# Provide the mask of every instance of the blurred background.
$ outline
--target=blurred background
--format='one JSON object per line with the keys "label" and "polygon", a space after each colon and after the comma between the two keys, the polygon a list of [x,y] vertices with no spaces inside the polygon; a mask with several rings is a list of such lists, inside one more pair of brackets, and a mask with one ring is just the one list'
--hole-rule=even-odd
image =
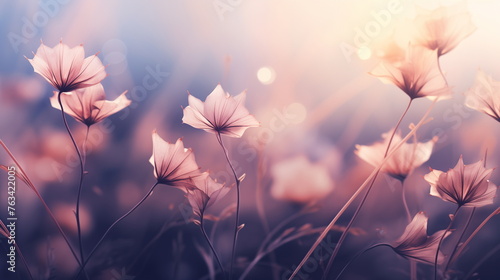
{"label": "blurred background", "polygon": [[[182,124],[182,107],[187,106],[187,91],[202,100],[220,83],[232,96],[247,90],[246,108],[261,122],[261,127],[249,129],[241,139],[224,138],[237,171],[247,176],[242,185],[242,222],[246,225],[239,235],[237,276],[243,272],[267,234],[266,223],[272,229],[285,219],[297,214],[282,229],[310,224],[315,228],[324,227],[374,168],[353,154],[356,144],[368,145],[381,139],[381,135],[394,127],[410,98],[395,86],[384,84],[368,74],[378,62],[376,46],[394,34],[397,26],[410,25],[419,8],[431,9],[459,1],[361,0],[272,0],[140,1],[20,0],[0,2],[0,136],[20,162],[72,240],[76,245],[76,227],[73,214],[79,173],[78,161],[61,119],[60,112],[50,106],[51,86],[35,72],[25,57],[32,58],[41,41],[52,48],[61,40],[70,47],[83,44],[87,56],[96,53],[107,67],[108,76],[103,82],[108,99],[113,99],[126,89],[132,102],[130,107],[91,127],[82,202],[83,243],[87,254],[110,224],[134,205],[155,181],[149,159],[152,152],[151,133],[155,128],[166,141],[173,142],[182,136],[186,147],[193,148],[198,164],[220,181],[232,185],[233,179],[214,135]],[[422,179],[430,167],[445,171],[454,166],[461,154],[467,164],[484,158],[484,152],[488,149],[488,167],[498,167],[500,125],[490,117],[465,107],[463,93],[472,86],[478,68],[500,80],[500,35],[497,27],[500,2],[491,0],[465,1],[477,30],[441,59],[441,66],[454,93],[453,98],[438,102],[431,114],[433,120],[418,131],[418,140],[427,141],[434,136],[440,137],[431,159],[409,177],[405,182],[412,212],[423,211],[430,216],[428,234],[446,228],[454,206],[428,194],[430,186]],[[93,279],[208,279],[208,270],[198,249],[208,249],[198,228],[189,219],[192,213],[181,191],[162,185],[145,204],[113,230],[88,266]],[[58,231],[34,193],[18,181],[17,196],[17,239],[36,279],[70,279],[77,267]],[[372,243],[395,240],[403,231],[407,223],[400,200],[401,184],[384,174],[378,178],[375,188],[355,225],[359,232],[346,240],[333,271],[337,271],[355,254]],[[466,274],[485,254],[493,253],[478,269],[480,279],[497,279],[499,251],[491,251],[499,241],[500,220],[493,218],[458,263],[456,269]],[[358,259],[347,279],[408,279],[408,262],[384,248]],[[271,279],[273,266],[281,278],[296,267],[318,235],[310,234],[278,248],[273,258],[265,256],[246,279]],[[218,222],[213,241],[225,264],[229,265],[234,215]],[[409,123],[417,123],[431,103],[428,99],[417,99],[399,129],[407,134]],[[15,275],[4,270],[6,243],[4,238],[1,244],[2,279],[27,279],[21,262]],[[477,210],[470,228],[474,228],[497,207],[497,203]],[[232,192],[208,212],[217,216],[235,200]],[[86,127],[70,118],[70,126],[78,142],[82,144]],[[318,259],[306,279],[318,279],[325,264]],[[6,218],[7,189],[1,188],[0,217]],[[382,11],[389,11],[390,17],[381,23],[376,17]],[[1,164],[13,164],[5,152],[0,155]],[[258,214],[258,203],[265,208],[264,223]],[[430,271],[432,266],[419,265],[422,275]],[[328,237],[333,243],[340,234],[334,230]],[[353,208],[338,223],[345,226]],[[500,177],[497,171],[491,180],[499,185]],[[307,206],[313,207],[312,213],[300,214]],[[364,49],[356,44],[364,40]]]}

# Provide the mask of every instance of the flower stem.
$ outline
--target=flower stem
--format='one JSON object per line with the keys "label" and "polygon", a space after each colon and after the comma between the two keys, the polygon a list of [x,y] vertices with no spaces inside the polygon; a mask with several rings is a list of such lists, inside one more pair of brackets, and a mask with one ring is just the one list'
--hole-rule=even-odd
{"label": "flower stem", "polygon": [[[342,233],[332,255],[331,255],[324,273],[322,279],[327,280],[326,279],[333,264],[333,262],[340,249],[340,248],[346,237],[355,220],[359,214],[369,194],[380,171],[379,169],[375,174],[371,183],[357,208],[354,213],[351,219],[345,229]],[[401,123],[403,119],[407,113],[412,103],[412,99],[410,99],[409,103],[399,119],[392,133],[386,148],[383,160],[387,157],[389,151],[395,134]]]}
{"label": "flower stem", "polygon": [[138,208],[152,193],[158,184],[158,182],[156,182],[150,189],[146,195],[135,205],[127,212],[110,225],[103,235],[97,243],[89,254],[87,259],[84,261],[80,270],[75,278],[76,280],[80,276],[85,267],[91,258],[105,238],[108,234],[117,224],[128,216]]}
{"label": "flower stem", "polygon": [[220,145],[223,150],[225,157],[231,169],[235,179],[236,185],[236,193],[237,197],[236,204],[236,210],[235,225],[234,229],[232,249],[229,279],[231,280],[232,278],[234,262],[236,248],[239,223],[240,199],[240,183],[241,183],[231,162],[226,148],[223,143],[222,138],[220,133],[217,133],[216,136],[218,141]]}
{"label": "flower stem", "polygon": [[462,252],[467,246],[470,242],[475,236],[484,226],[492,217],[500,213],[500,207],[499,207],[494,211],[487,217],[483,220],[483,221],[474,231],[460,247],[456,253],[453,259],[450,260],[450,263],[454,262],[461,254]]}
{"label": "flower stem", "polygon": [[382,244],[377,244],[370,247],[362,251],[357,253],[354,257],[350,259],[340,272],[335,279],[336,280],[340,279],[341,276],[352,263],[353,262],[363,254],[372,249],[374,249],[378,247],[386,246],[390,248],[392,248],[391,246],[387,244],[381,243]]}
{"label": "flower stem", "polygon": [[79,184],[77,194],[76,207],[75,214],[77,225],[78,244],[79,244],[80,257],[82,264],[85,261],[84,256],[82,240],[81,232],[80,213],[80,201],[82,188],[83,184],[84,168],[84,160],[74,138],[73,134],[72,134],[67,122],[61,98],[62,92],[58,92],[58,101],[61,109],[62,117],[65,127],[68,133],[74,146],[76,152],[78,156],[80,165],[80,173]]}
{"label": "flower stem", "polygon": [[457,244],[455,245],[446,265],[444,269],[445,273],[446,272],[457,250],[464,235],[467,230],[468,226],[469,226],[474,214],[476,207],[473,207],[471,213],[470,213],[467,221],[464,227],[458,240],[457,239]]}
{"label": "flower stem", "polygon": [[45,201],[32,182],[29,178],[27,174],[12,153],[5,144],[1,139],[0,144],[8,154],[22,173],[24,180],[23,180],[28,186],[35,194],[37,196],[47,212],[55,224],[58,230],[62,236],[75,259],[79,266],[81,267],[81,263],[67,236],[63,230],[59,223]]}
{"label": "flower stem", "polygon": [[[239,279],[243,280],[253,268],[260,260],[265,254],[266,248],[270,245],[272,237],[276,235],[280,229],[281,229],[289,223],[303,215],[308,214],[308,211],[302,211],[289,216],[283,220],[273,229],[269,231],[264,239],[261,244],[258,250],[256,255],[250,264],[246,268],[244,272],[241,275]],[[270,254],[275,251],[269,251]]]}
{"label": "flower stem", "polygon": [[[257,168],[256,189],[256,205],[257,211],[263,227],[265,233],[267,236],[270,232],[270,228],[266,216],[265,208],[264,206],[263,189],[264,189],[262,181],[265,173],[264,161],[263,152],[263,144],[258,150],[258,164]],[[277,265],[277,259],[274,251],[269,254],[269,255],[272,266],[272,274],[274,280],[279,280],[279,273]]]}
{"label": "flower stem", "polygon": [[412,220],[412,216],[410,211],[408,205],[405,192],[406,188],[405,187],[404,181],[401,182],[402,186],[402,199],[403,205],[405,209],[406,214],[408,223],[410,223]]}
{"label": "flower stem", "polygon": [[448,226],[441,237],[436,251],[435,259],[434,264],[435,262],[434,271],[434,279],[437,280],[438,270],[438,258],[441,245],[443,240],[446,235],[446,233],[450,230],[454,220],[461,206],[458,206],[454,213],[453,214],[450,220],[450,222]]}
{"label": "flower stem", "polygon": [[226,279],[226,275],[220,259],[212,243],[205,230],[204,225],[204,217],[203,213],[201,213],[200,220],[200,229],[202,233],[210,247],[215,257],[221,271],[224,278],[225,279]]}
{"label": "flower stem", "polygon": [[487,253],[471,268],[467,274],[463,279],[470,279],[472,278],[472,274],[487,260],[492,256],[498,251],[500,250],[500,244],[498,244],[491,250]]}

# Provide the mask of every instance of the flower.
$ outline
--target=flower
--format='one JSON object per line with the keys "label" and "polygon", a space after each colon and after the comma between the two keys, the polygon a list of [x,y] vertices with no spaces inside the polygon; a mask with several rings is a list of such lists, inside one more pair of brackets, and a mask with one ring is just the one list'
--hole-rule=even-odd
{"label": "flower", "polygon": [[97,56],[97,54],[84,58],[84,50],[82,45],[71,48],[61,42],[53,48],[46,47],[42,42],[32,60],[27,58],[33,67],[35,72],[40,74],[43,77],[55,88],[60,92],[68,92],[98,84],[106,77],[105,67]]}
{"label": "flower", "polygon": [[438,96],[444,97],[450,93],[447,83],[439,68],[436,51],[427,49],[421,46],[410,45],[405,53],[405,57],[399,59],[389,56],[391,59],[384,59],[369,73],[378,78],[385,83],[391,83],[397,86],[407,94],[412,99],[423,97],[434,98]]}
{"label": "flower", "polygon": [[[394,243],[390,245],[396,253],[406,258],[412,259],[416,261],[433,265],[435,261],[436,252],[438,248],[440,240],[444,233],[444,230],[438,231],[431,236],[427,236],[427,223],[428,219],[423,212],[418,212],[407,227],[403,233]],[[444,259],[443,253],[439,252],[438,259],[438,264],[442,263]],[[445,236],[445,237],[451,234],[449,230]]]}
{"label": "flower", "polygon": [[307,203],[316,201],[324,197],[333,190],[334,184],[330,178],[328,170],[324,165],[311,163],[305,156],[297,156],[297,157],[279,162],[273,165],[271,169],[271,173],[274,181],[272,185],[271,192],[274,198],[300,203]]}
{"label": "flower", "polygon": [[471,34],[476,30],[476,26],[472,23],[471,16],[464,6],[459,4],[454,6],[444,7],[440,7],[432,11],[428,11],[422,10],[420,14],[416,17],[415,22],[417,30],[415,35],[417,43],[432,50],[437,50],[437,55],[440,56],[446,54],[457,46],[460,42]]}
{"label": "flower", "polygon": [[153,143],[153,154],[149,160],[154,168],[154,175],[157,179],[158,183],[180,188],[182,190],[195,188],[193,179],[201,175],[193,153],[191,149],[184,148],[184,146],[181,138],[178,139],[175,144],[171,144],[165,141],[159,136],[155,130],[152,135]]}
{"label": "flower", "polygon": [[479,207],[485,205],[492,204],[495,196],[497,187],[489,181],[493,169],[486,169],[483,165],[482,160],[470,165],[464,165],[463,160],[461,155],[456,166],[445,173],[441,171],[431,169],[431,172],[424,176],[425,180],[431,185],[430,194],[434,196],[442,198],[443,200],[455,203],[459,206]]}
{"label": "flower", "polygon": [[[118,97],[112,101],[105,100],[105,94],[103,86],[99,82],[99,84],[85,88],[76,90],[72,92],[64,92],[61,96],[61,100],[65,112],[72,116],[77,120],[88,126],[90,126],[101,121],[105,118],[123,109],[131,104],[131,101],[125,95],[127,91],[125,91]],[[50,99],[52,107],[61,110],[61,107],[58,100],[58,92],[54,90],[54,94]]]}
{"label": "flower", "polygon": [[230,188],[226,187],[222,184],[218,183],[210,177],[208,172],[205,172],[193,180],[196,188],[187,189],[187,193],[186,196],[189,202],[192,207],[195,214],[201,217],[206,209],[215,203],[219,199],[225,196],[229,192]]}
{"label": "flower", "polygon": [[500,82],[495,80],[490,76],[478,69],[475,82],[472,88],[471,88],[465,93],[466,97],[465,104],[469,107],[484,113],[492,117],[496,120],[500,122]]}
{"label": "flower", "polygon": [[[381,170],[391,176],[402,181],[415,169],[420,166],[428,160],[432,154],[433,148],[438,139],[439,138],[435,137],[428,142],[423,142],[403,143],[401,147],[386,161]],[[362,145],[356,145],[356,149],[355,154],[368,163],[375,167],[379,166],[382,161],[383,161],[389,140],[390,133],[386,133],[382,135],[383,141],[368,146]],[[392,142],[393,146],[402,140],[400,133],[396,133],[393,138]]]}
{"label": "flower", "polygon": [[189,94],[188,99],[189,105],[183,111],[184,115],[182,121],[187,124],[195,128],[202,129],[208,132],[227,135],[231,137],[241,137],[247,128],[260,126],[259,122],[252,116],[244,106],[246,92],[242,92],[234,98],[224,91],[220,84],[207,96],[205,103]]}

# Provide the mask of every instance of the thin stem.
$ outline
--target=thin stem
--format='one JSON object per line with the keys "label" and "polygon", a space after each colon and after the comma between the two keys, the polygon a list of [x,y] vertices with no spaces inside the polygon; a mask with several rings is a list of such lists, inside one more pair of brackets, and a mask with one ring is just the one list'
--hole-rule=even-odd
{"label": "thin stem", "polygon": [[358,188],[348,200],[325,228],[323,232],[319,236],[306,254],[301,261],[292,274],[288,279],[290,280],[294,278],[302,267],[307,261],[314,251],[320,244],[327,234],[333,227],[340,217],[353,202],[362,191],[366,188],[368,184],[373,178],[381,169],[387,161],[418,129],[424,124],[428,122],[428,116],[439,99],[438,96],[429,107],[417,124],[413,128],[389,153],[387,157],[383,160],[380,163],[372,172],[368,177]]}
{"label": "thin stem", "polygon": [[62,92],[59,92],[58,96],[58,100],[61,110],[62,118],[66,129],[74,146],[76,152],[78,156],[80,165],[80,174],[78,190],[77,195],[75,215],[77,224],[78,244],[79,244],[80,258],[82,263],[85,261],[84,256],[82,240],[81,232],[80,213],[80,200],[83,182],[84,168],[84,161],[81,154],[77,144],[67,122],[61,98]]}
{"label": "thin stem", "polygon": [[417,273],[418,275],[417,264],[418,264],[415,260],[409,259],[410,265],[410,279],[413,280],[417,280]]}
{"label": "thin stem", "polygon": [[202,233],[210,247],[215,257],[221,271],[224,278],[225,279],[226,279],[226,275],[220,259],[213,245],[204,228],[204,216],[202,211],[200,218],[200,229]]}
{"label": "thin stem", "polygon": [[467,274],[463,279],[471,279],[472,274],[488,259],[494,254],[498,251],[500,250],[500,244],[499,244],[496,246],[490,251],[486,254],[471,268]]}
{"label": "thin stem", "polygon": [[35,186],[29,178],[27,174],[12,153],[5,144],[1,139],[0,144],[8,154],[22,173],[24,180],[22,178],[21,180],[26,183],[29,188],[34,191],[34,192],[41,202],[47,212],[53,221],[56,225],[59,231],[69,248],[72,254],[80,267],[81,267],[81,263],[67,236],[60,225],[50,209],[41,195],[38,191]]}
{"label": "thin stem", "polygon": [[[262,146],[258,151],[258,164],[257,168],[256,189],[256,205],[257,211],[266,235],[270,233],[270,228],[266,217],[264,204],[264,200],[263,191],[264,193],[263,179],[265,171],[264,164],[264,160],[262,150]],[[275,265],[277,262],[276,254],[272,251],[269,255],[272,264],[272,274],[274,280],[279,280],[279,272],[277,266]]]}
{"label": "thin stem", "polygon": [[441,245],[443,240],[446,235],[446,234],[450,229],[461,206],[459,205],[453,214],[450,220],[450,222],[448,226],[441,237],[437,248],[434,262],[435,266],[434,267],[434,279],[437,280],[438,270],[438,258],[440,250]]}
{"label": "thin stem", "polygon": [[[345,229],[342,233],[340,238],[329,260],[326,268],[322,278],[323,280],[327,280],[326,279],[332,267],[335,258],[339,251],[341,246],[346,238],[349,231],[360,212],[365,202],[368,197],[380,170],[375,174],[371,183],[357,208],[354,213],[351,219]],[[409,103],[399,119],[389,139],[384,155],[384,160],[387,156],[389,151],[395,134],[401,123],[403,119],[407,113],[412,103],[412,99],[410,99]]]}
{"label": "thin stem", "polygon": [[475,212],[476,208],[477,207],[473,207],[471,213],[470,213],[467,221],[464,227],[458,240],[457,239],[457,243],[453,248],[453,250],[449,258],[444,270],[446,272],[448,268],[451,263],[451,261],[456,253],[462,239],[469,226]]}
{"label": "thin stem", "polygon": [[231,280],[232,278],[234,261],[236,248],[237,239],[239,224],[240,199],[240,183],[241,183],[231,162],[229,158],[228,152],[226,148],[223,143],[222,138],[220,133],[217,133],[216,136],[218,141],[220,145],[223,150],[225,157],[231,169],[235,179],[236,185],[236,193],[237,197],[236,206],[236,212],[234,232],[233,239],[231,259],[229,279]]}
{"label": "thin stem", "polygon": [[18,251],[19,255],[20,256],[22,261],[26,268],[26,270],[28,274],[30,279],[32,280],[34,279],[31,272],[27,262],[24,256],[21,251],[21,250],[19,246],[16,241],[16,243],[14,244],[17,251]]}
{"label": "thin stem", "polygon": [[484,226],[492,217],[500,213],[500,207],[499,207],[494,211],[486,218],[483,221],[474,231],[468,238],[460,247],[456,253],[453,260],[452,258],[450,261],[450,263],[454,262],[461,254],[462,252],[467,246],[475,236]]}
{"label": "thin stem", "polygon": [[152,193],[158,184],[158,182],[156,182],[151,188],[145,196],[135,205],[127,212],[110,225],[103,235],[94,247],[90,253],[87,259],[83,262],[82,266],[77,275],[75,279],[78,279],[85,267],[91,258],[105,238],[108,234],[117,224],[128,216],[138,208]]}
{"label": "thin stem", "polygon": [[406,190],[404,182],[406,181],[403,181],[401,182],[402,186],[402,199],[403,205],[405,209],[406,214],[408,223],[410,223],[412,220],[411,213],[409,209],[406,197]]}
{"label": "thin stem", "polygon": [[[266,249],[268,244],[271,240],[271,238],[277,234],[277,232],[290,222],[298,218],[303,215],[307,214],[309,212],[300,211],[302,212],[296,213],[294,214],[289,216],[282,221],[272,230],[267,234],[265,238],[262,242],[254,258],[251,263],[247,266],[245,270],[242,274],[239,279],[241,280],[244,279],[253,268],[265,255]],[[272,253],[275,251],[271,251],[268,253]]]}
{"label": "thin stem", "polygon": [[408,111],[411,106],[413,99],[410,99],[410,100],[405,110],[398,121],[392,133],[387,146],[384,154],[384,158],[386,158],[389,152],[390,148],[391,145],[396,132],[399,127],[401,123]]}
{"label": "thin stem", "polygon": [[170,220],[165,222],[159,232],[152,238],[150,240],[147,244],[147,245],[143,247],[139,254],[137,254],[137,255],[132,263],[129,268],[130,269],[135,267],[138,261],[142,259],[146,259],[148,257],[142,257],[144,253],[148,251],[151,247],[166,231],[174,227],[182,225],[184,225],[187,223],[183,220],[184,221],[179,221],[172,223],[170,222],[173,220],[173,216]]}
{"label": "thin stem", "polygon": [[392,248],[391,246],[387,244],[381,243],[382,244],[377,244],[370,247],[362,251],[357,253],[354,257],[349,260],[349,261],[343,268],[335,279],[336,280],[338,280],[350,265],[358,258],[363,254],[372,249],[379,247],[386,246],[390,248]]}

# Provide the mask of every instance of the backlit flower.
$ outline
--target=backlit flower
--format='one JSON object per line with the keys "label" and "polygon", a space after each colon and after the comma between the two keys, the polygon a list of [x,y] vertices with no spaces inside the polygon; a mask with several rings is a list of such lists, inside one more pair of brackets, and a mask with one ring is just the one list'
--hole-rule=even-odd
{"label": "backlit flower", "polygon": [[[407,226],[400,238],[390,245],[396,253],[406,258],[411,259],[416,261],[433,265],[435,262],[435,258],[440,239],[444,233],[444,230],[438,231],[431,236],[427,236],[427,225],[428,219],[423,212],[419,212]],[[438,264],[442,263],[444,259],[444,255],[439,251],[438,260]],[[452,233],[449,230],[445,237]]]}
{"label": "backlit flower", "polygon": [[470,14],[462,4],[457,4],[459,5],[444,7],[440,7],[432,11],[423,11],[415,18],[415,24],[417,29],[416,38],[416,42],[432,50],[437,50],[437,55],[440,56],[447,53],[457,46],[460,42],[471,34],[476,30],[476,26],[472,22]]}
{"label": "backlit flower", "polygon": [[39,74],[43,77],[59,92],[68,92],[98,84],[106,77],[105,68],[96,54],[85,58],[83,46],[81,45],[71,48],[61,42],[53,48],[48,47],[42,43],[34,55],[33,59],[28,59],[33,67],[35,72]]}
{"label": "backlit flower", "polygon": [[[61,101],[63,105],[65,113],[67,113],[72,116],[77,120],[89,126],[90,126],[101,121],[105,118],[121,110],[130,105],[131,102],[125,95],[127,91],[125,91],[118,97],[112,101],[105,100],[105,93],[102,84],[99,84],[85,88],[76,90],[72,92],[63,92],[61,96]],[[54,90],[54,94],[50,99],[52,107],[61,110],[58,100],[58,92]]]}
{"label": "backlit flower", "polygon": [[187,124],[195,128],[202,129],[209,132],[224,134],[233,137],[241,137],[247,128],[252,127],[258,127],[260,124],[248,111],[244,106],[246,95],[245,91],[234,97],[225,92],[221,86],[217,84],[217,87],[209,94],[204,102],[189,94],[188,99],[189,105],[183,111],[184,115],[182,121]]}
{"label": "backlit flower", "polygon": [[466,97],[465,104],[469,107],[484,113],[492,117],[496,120],[500,122],[500,82],[495,80],[490,76],[478,69],[475,82],[472,88],[471,88],[465,93]]}
{"label": "backlit flower", "polygon": [[225,196],[229,192],[230,188],[226,187],[222,184],[218,183],[210,177],[208,172],[204,172],[199,176],[193,179],[194,185],[197,187],[188,189],[186,196],[189,202],[192,207],[195,214],[201,217],[206,209],[215,203],[219,199]]}
{"label": "backlit flower", "polygon": [[271,167],[271,172],[273,179],[273,184],[271,188],[271,193],[274,198],[300,203],[307,203],[316,201],[323,198],[333,190],[334,184],[331,179],[328,170],[324,165],[311,163],[305,156],[299,156],[294,158],[282,161],[275,164]]}
{"label": "backlit flower", "polygon": [[390,60],[383,59],[370,74],[379,78],[382,82],[396,85],[412,99],[423,97],[434,98],[438,96],[447,96],[450,92],[447,83],[440,70],[438,64],[436,50],[430,50],[421,46],[409,45],[404,58],[397,60],[392,57]]}
{"label": "backlit flower", "polygon": [[483,165],[482,160],[470,165],[464,165],[462,158],[461,156],[455,167],[447,172],[443,172],[438,170],[433,170],[424,177],[427,182],[431,184],[430,194],[442,198],[443,200],[455,203],[459,206],[479,207],[493,203],[497,188],[494,184],[489,181],[493,169],[486,169]]}
{"label": "backlit flower", "polygon": [[[439,138],[435,137],[429,141],[423,142],[403,143],[401,147],[386,161],[381,170],[391,176],[402,181],[415,169],[420,166],[428,160],[432,154],[433,148],[438,139]],[[362,145],[356,145],[356,149],[355,154],[368,163],[375,167],[379,166],[384,158],[387,147],[389,141],[390,133],[386,133],[382,135],[384,140],[368,146]],[[393,147],[402,140],[400,133],[396,133],[393,138],[391,146]]]}
{"label": "backlit flower", "polygon": [[157,133],[156,131],[153,131],[152,137],[153,141],[153,154],[150,161],[154,168],[154,175],[157,179],[158,183],[180,188],[185,191],[186,188],[190,189],[195,188],[193,179],[201,175],[193,153],[191,149],[184,148],[182,139],[178,139],[175,144],[171,144],[162,139]]}

